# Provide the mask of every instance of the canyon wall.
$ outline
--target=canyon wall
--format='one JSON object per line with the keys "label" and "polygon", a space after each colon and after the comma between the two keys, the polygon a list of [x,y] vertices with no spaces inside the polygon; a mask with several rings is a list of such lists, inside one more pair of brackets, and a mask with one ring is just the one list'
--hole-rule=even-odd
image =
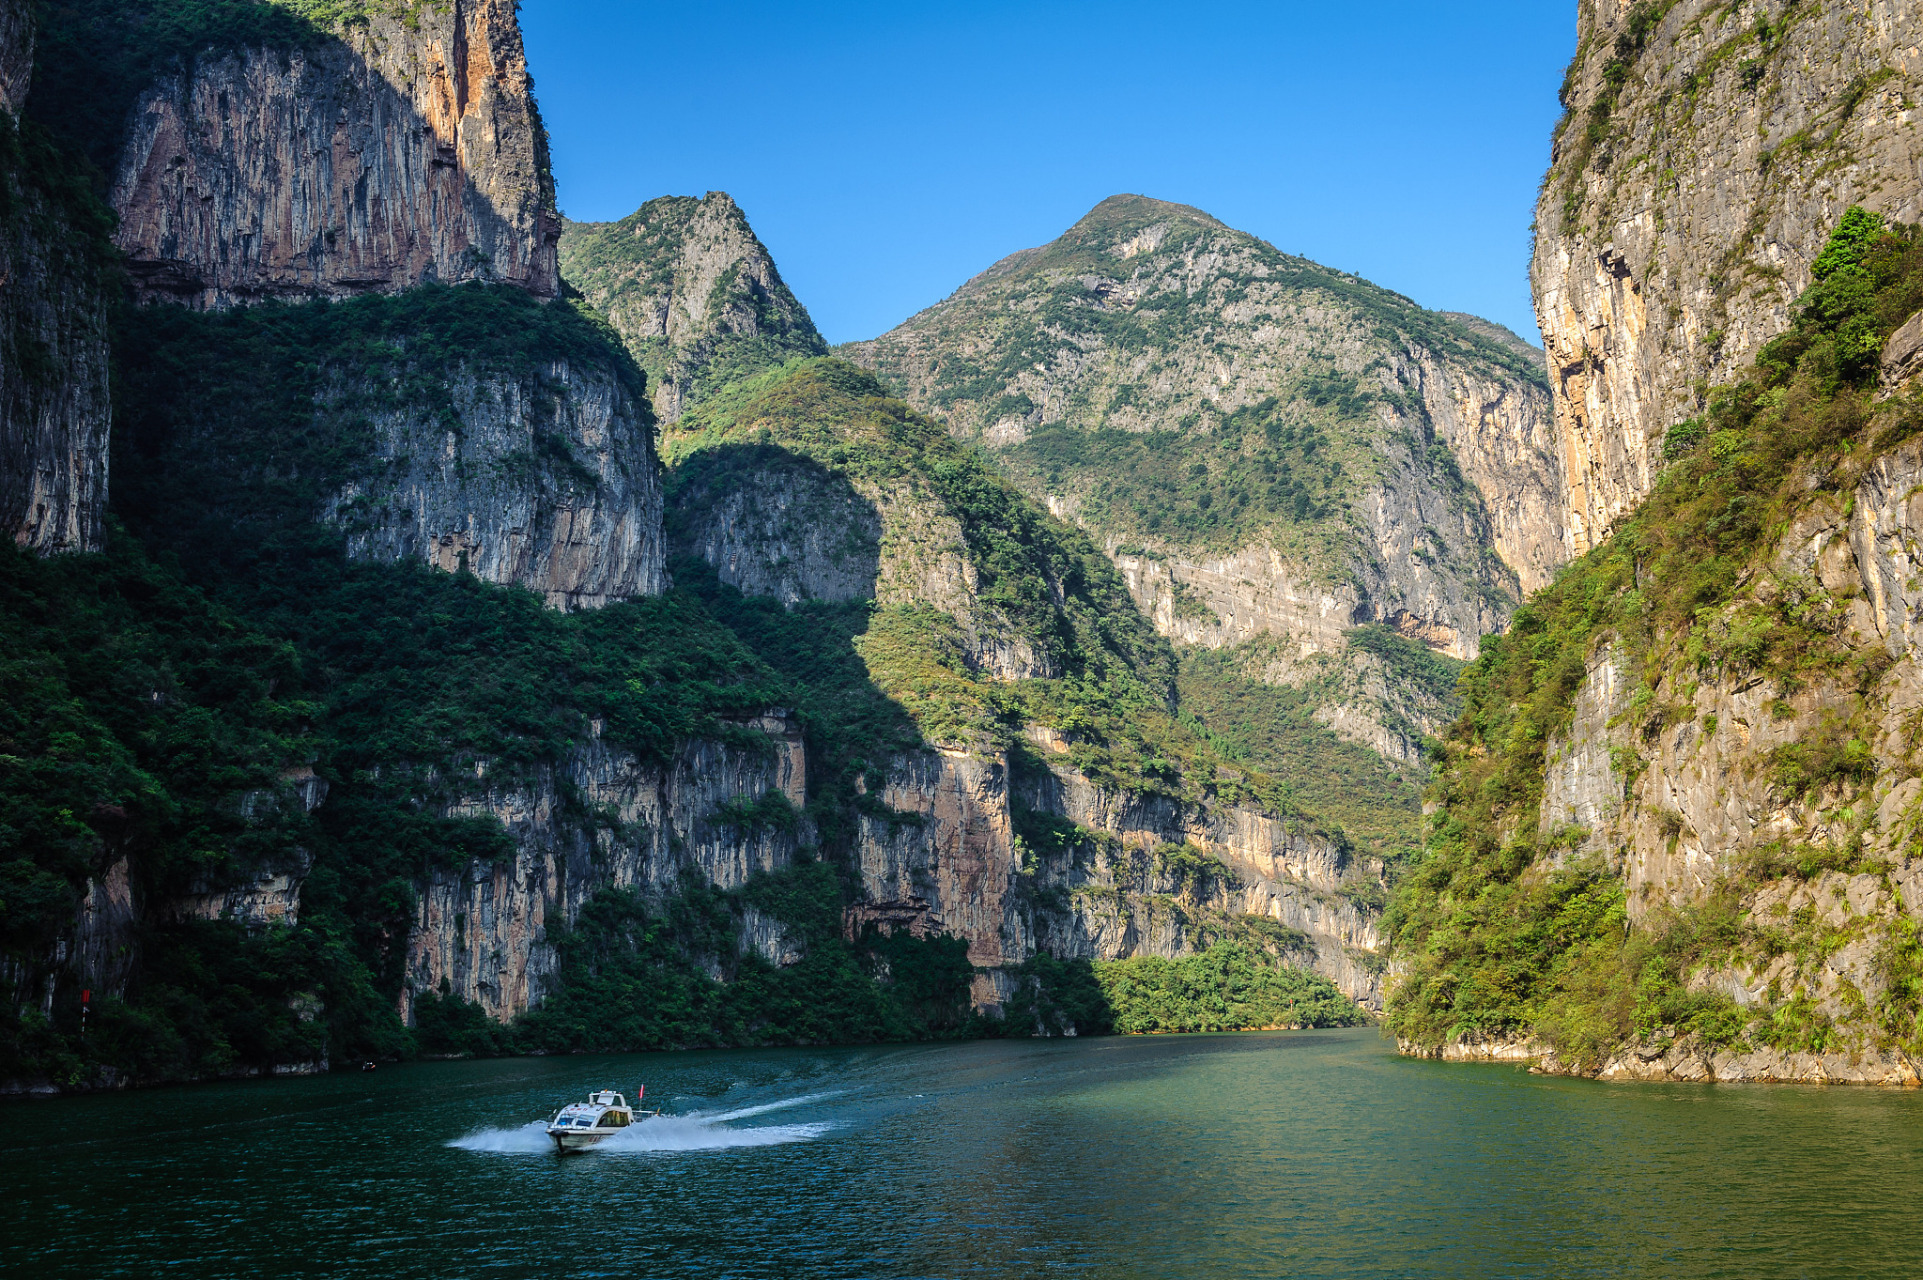
{"label": "canyon wall", "polygon": [[23,0],[0,3],[0,529],[18,545],[43,553],[99,550],[104,534],[110,413],[104,255],[93,213],[42,139],[22,127],[17,115],[29,87],[33,45],[32,6]]}
{"label": "canyon wall", "polygon": [[[1119,959],[1137,955],[1181,956],[1225,938],[1273,944],[1279,935],[1292,962],[1324,972],[1352,999],[1380,1008],[1380,983],[1369,953],[1379,944],[1372,915],[1340,894],[1379,878],[1380,868],[1357,865],[1324,840],[1247,809],[1215,813],[1103,791],[1070,769],[1050,769],[1016,791],[1006,756],[928,749],[888,762],[879,799],[892,816],[861,815],[853,853],[861,890],[845,916],[850,936],[869,925],[963,938],[976,969],[976,1006],[993,1010],[1005,1000],[1019,965],[1040,949],[1062,958]],[[684,874],[727,890],[818,851],[806,820],[791,832],[729,826],[722,806],[780,790],[799,809],[806,799],[807,754],[798,725],[776,710],[753,723],[777,743],[771,754],[693,742],[669,768],[651,767],[595,741],[582,746],[560,767],[490,788],[483,777],[448,812],[498,818],[516,842],[513,859],[437,870],[420,886],[417,919],[409,940],[404,1012],[418,993],[441,990],[461,996],[504,1021],[539,1003],[556,973],[550,935],[573,922],[585,900],[606,889],[635,889],[657,901],[673,896]],[[1027,860],[1015,836],[1011,805],[1024,802],[1083,827],[1086,840],[1054,857]],[[777,921],[757,919],[742,940],[778,965],[799,959],[804,945]],[[1182,848],[1219,864],[1202,882],[1168,857]],[[569,793],[606,819],[589,826],[570,816]]]}
{"label": "canyon wall", "polygon": [[1592,548],[1650,490],[1669,428],[1704,411],[1708,386],[1733,378],[1767,341],[1784,331],[1827,236],[1852,203],[1912,223],[1923,216],[1923,146],[1915,125],[1923,88],[1923,14],[1903,0],[1668,0],[1583,0],[1578,9],[1579,47],[1562,92],[1568,113],[1556,134],[1552,165],[1538,205],[1532,273],[1555,399],[1555,421],[1567,482],[1563,523],[1571,556]]}
{"label": "canyon wall", "polygon": [[[449,816],[497,818],[515,843],[512,859],[433,870],[418,887],[417,917],[409,939],[402,1016],[410,1020],[416,995],[440,990],[477,1004],[491,1016],[506,1021],[539,1003],[552,984],[557,960],[549,936],[572,924],[584,902],[606,889],[636,890],[658,901],[673,894],[685,874],[724,889],[741,888],[754,873],[786,867],[811,834],[804,823],[798,831],[746,830],[729,824],[722,806],[779,791],[798,809],[806,802],[806,756],[798,726],[777,709],[745,726],[770,736],[770,750],[756,751],[710,742],[689,743],[670,766],[649,765],[596,739],[578,745],[560,765],[492,782],[488,763],[478,762],[472,784],[463,779]],[[771,963],[794,958],[776,927],[764,939]]]}
{"label": "canyon wall", "polygon": [[512,0],[455,0],[393,12],[376,6],[357,22],[289,49],[253,48],[198,57],[139,96],[111,194],[120,222],[116,237],[140,294],[205,307],[277,297],[331,297],[471,280],[511,283],[544,298],[559,293],[556,245],[560,233],[545,133],[536,107]]}

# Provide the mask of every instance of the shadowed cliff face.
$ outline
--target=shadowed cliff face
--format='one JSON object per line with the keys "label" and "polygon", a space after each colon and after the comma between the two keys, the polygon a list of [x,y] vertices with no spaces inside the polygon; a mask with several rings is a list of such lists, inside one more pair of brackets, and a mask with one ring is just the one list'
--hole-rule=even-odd
{"label": "shadowed cliff face", "polygon": [[1915,127],[1923,86],[1923,13],[1902,0],[1777,0],[1733,6],[1714,0],[1584,0],[1578,7],[1580,44],[1562,94],[1567,108],[1537,212],[1533,281],[1554,386],[1556,429],[1568,475],[1564,522],[1571,555],[1589,550],[1650,491],[1668,429],[1703,412],[1707,385],[1728,379],[1790,323],[1792,302],[1811,281],[1811,268],[1837,218],[1853,203],[1911,222],[1923,215],[1923,148]]}
{"label": "shadowed cliff face", "polygon": [[17,117],[25,100],[30,83],[33,48],[33,0],[0,0],[0,109]]}
{"label": "shadowed cliff face", "polygon": [[106,295],[100,281],[103,227],[87,196],[37,132],[20,124],[17,114],[29,87],[33,45],[32,6],[24,0],[0,2],[0,533],[40,553],[99,550],[105,517],[110,412],[107,377]]}
{"label": "shadowed cliff face", "polygon": [[570,284],[607,317],[650,377],[655,410],[663,422],[673,422],[726,382],[755,374],[793,357],[825,355],[826,346],[804,308],[782,280],[769,254],[753,233],[743,212],[726,193],[712,192],[701,198],[665,197],[651,201],[629,217],[610,223],[566,223],[560,244],[561,270]]}
{"label": "shadowed cliff face", "polygon": [[404,18],[383,12],[291,50],[254,48],[198,60],[145,91],[136,104],[112,189],[121,224],[116,236],[141,294],[208,306],[282,296],[337,296],[404,289],[423,282],[498,281],[550,298],[559,290],[555,246],[560,232],[544,139],[511,0],[456,0],[451,6],[410,8]]}

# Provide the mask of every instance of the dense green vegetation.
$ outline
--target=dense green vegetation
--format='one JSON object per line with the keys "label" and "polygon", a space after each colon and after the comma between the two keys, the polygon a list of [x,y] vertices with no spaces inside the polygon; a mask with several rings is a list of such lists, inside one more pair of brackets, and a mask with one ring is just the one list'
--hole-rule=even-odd
{"label": "dense green vegetation", "polygon": [[1032,1025],[1043,1033],[1120,1034],[1213,1032],[1258,1029],[1360,1026],[1365,1016],[1323,976],[1286,965],[1266,953],[1224,941],[1198,954],[1175,959],[1147,956],[1118,961],[1063,961],[1039,954],[1021,968],[1005,1015],[1011,1030]]}
{"label": "dense green vegetation", "polygon": [[997,474],[978,452],[956,443],[941,425],[885,395],[873,377],[840,360],[798,361],[723,391],[663,434],[663,451],[677,466],[677,483],[713,485],[727,469],[764,466],[761,450],[778,446],[853,482],[890,493],[910,522],[945,514],[959,523],[982,607],[978,621],[1023,639],[1056,675],[1008,683],[971,670],[954,620],[924,605],[903,602],[875,605],[854,645],[876,690],[906,712],[926,741],[1016,750],[1024,725],[1041,724],[1060,730],[1070,743],[1064,761],[1102,784],[1141,794],[1164,794],[1192,801],[1250,802],[1315,825],[1314,810],[1293,802],[1277,780],[1250,768],[1231,768],[1228,754],[1174,711],[1174,654],[1134,606],[1118,573],[1079,531],[1054,520]]}
{"label": "dense green vegetation", "polygon": [[[152,1080],[307,1060],[323,1045],[337,1060],[408,1053],[882,1039],[992,1031],[968,1012],[966,954],[953,939],[839,933],[855,816],[878,807],[865,785],[894,750],[980,732],[1008,744],[1031,715],[1074,729],[1093,771],[1119,785],[1180,792],[1214,776],[1215,752],[1168,711],[1170,659],[1094,549],[1041,515],[931,423],[914,418],[847,365],[803,365],[691,424],[687,478],[751,460],[774,430],[852,476],[915,488],[959,515],[984,598],[1052,655],[1061,677],[1004,686],[973,673],[944,639],[954,621],[914,605],[779,605],[725,588],[702,561],[678,560],[670,594],[573,615],[546,609],[534,595],[416,566],[349,562],[337,533],[313,523],[327,494],[375,464],[366,414],[385,404],[446,405],[450,379],[491,372],[533,379],[555,354],[639,377],[602,325],[564,303],[540,308],[516,292],[476,286],[211,314],[150,307],[116,319],[116,521],[107,555],[38,561],[9,549],[1,556],[0,949],[32,988],[83,887],[125,856],[138,901],[218,893],[264,866],[309,860],[298,923],[250,931],[226,920],[153,920],[143,926],[125,1000],[97,1001],[83,1040],[77,990],[55,982],[50,1006],[11,1005],[0,1031],[0,1077],[91,1080],[103,1065]],[[727,895],[692,883],[667,904],[604,893],[562,939],[560,988],[532,1017],[502,1028],[450,995],[424,993],[411,1035],[394,1014],[417,883],[427,871],[511,856],[513,844],[494,820],[442,816],[478,762],[502,782],[558,761],[597,719],[609,742],[663,762],[690,738],[742,736],[730,723],[777,704],[800,716],[813,762],[807,814],[821,858]],[[749,906],[786,924],[807,958],[781,969],[742,949],[740,924]],[[292,784],[310,770],[329,785],[326,803],[307,813]],[[591,837],[605,819],[580,803],[561,818]],[[759,804],[730,819],[748,825],[797,820]],[[1263,782],[1206,783],[1256,797]],[[365,389],[356,399],[319,394],[344,383]]]}
{"label": "dense green vegetation", "polygon": [[[1848,641],[1840,602],[1813,584],[1756,572],[1799,510],[1849,494],[1873,459],[1923,426],[1923,406],[1913,397],[1876,401],[1878,355],[1888,334],[1923,305],[1923,238],[1852,208],[1831,239],[1789,332],[1764,348],[1745,380],[1713,392],[1706,417],[1672,428],[1664,449],[1671,462],[1642,509],[1518,613],[1507,635],[1488,641],[1461,683],[1467,709],[1445,739],[1434,797],[1442,805],[1424,858],[1395,893],[1387,923],[1407,971],[1389,1007],[1393,1030],[1424,1045],[1466,1034],[1535,1035],[1578,1064],[1593,1064],[1624,1039],[1668,1029],[1712,1040],[1806,1048],[1835,1043],[1830,1030],[1794,1000],[1765,1015],[1687,986],[1687,974],[1707,961],[1743,958],[1756,965],[1791,948],[1829,946],[1806,920],[1787,930],[1743,917],[1737,905],[1751,887],[1787,875],[1809,877],[1828,867],[1861,869],[1861,842],[1814,848],[1765,847],[1734,870],[1697,909],[1660,913],[1627,933],[1623,885],[1597,857],[1556,866],[1549,856],[1586,834],[1536,831],[1547,743],[1570,723],[1574,695],[1599,644],[1615,643],[1639,681],[1629,710],[1641,741],[1694,717],[1690,691],[1704,674],[1766,673],[1788,688],[1824,685],[1850,711],[1766,762],[1778,787],[1791,797],[1825,791],[1842,808],[1873,780],[1863,701],[1892,661],[1884,644]],[[1889,945],[1890,996],[1863,1019],[1877,1037],[1918,1047],[1918,949],[1897,939]]]}
{"label": "dense green vegetation", "polygon": [[[1278,646],[1263,640],[1236,649],[1185,651],[1178,683],[1182,708],[1225,753],[1280,780],[1291,800],[1332,828],[1339,828],[1359,849],[1394,864],[1415,854],[1422,842],[1422,792],[1429,779],[1424,767],[1399,767],[1371,749],[1338,736],[1315,717],[1318,710],[1358,699],[1359,653],[1379,660],[1390,688],[1420,696],[1444,722],[1459,708],[1454,685],[1462,666],[1378,625],[1349,632],[1349,651],[1295,664],[1305,669],[1297,684],[1276,684],[1260,676]],[[1391,701],[1375,709],[1385,728],[1409,741],[1420,742],[1428,736]]]}

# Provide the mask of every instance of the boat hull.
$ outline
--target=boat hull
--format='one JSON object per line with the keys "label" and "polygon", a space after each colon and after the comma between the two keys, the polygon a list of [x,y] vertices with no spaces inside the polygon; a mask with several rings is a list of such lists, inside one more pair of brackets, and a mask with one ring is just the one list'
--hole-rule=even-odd
{"label": "boat hull", "polygon": [[586,1151],[603,1142],[620,1130],[576,1130],[566,1131],[550,1130],[549,1135],[556,1145],[558,1154],[568,1154]]}

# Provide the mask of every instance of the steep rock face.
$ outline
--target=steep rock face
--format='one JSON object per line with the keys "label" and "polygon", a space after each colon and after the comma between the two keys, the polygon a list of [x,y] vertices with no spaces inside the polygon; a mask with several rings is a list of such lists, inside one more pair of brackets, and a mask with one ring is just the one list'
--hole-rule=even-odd
{"label": "steep rock face", "polygon": [[49,170],[54,162],[38,138],[24,137],[14,117],[29,85],[33,40],[31,5],[10,0],[0,10],[0,148],[0,528],[18,544],[42,553],[98,550],[102,541],[107,481],[110,413],[105,293],[100,283],[99,248],[70,187]]}
{"label": "steep rock face", "polygon": [[372,10],[360,21],[291,49],[249,49],[201,59],[145,91],[136,105],[112,190],[120,225],[115,238],[143,295],[210,307],[271,297],[346,295],[476,279],[515,284],[545,298],[559,292],[555,245],[560,231],[546,149],[512,0],[457,0],[447,5]]}
{"label": "steep rock face", "polygon": [[[1326,975],[1350,998],[1379,1008],[1380,982],[1370,955],[1379,944],[1372,913],[1338,895],[1380,876],[1380,867],[1355,861],[1324,839],[1252,809],[1191,807],[1165,797],[1136,796],[1100,788],[1072,768],[1054,764],[1031,774],[1013,774],[1006,756],[943,750],[907,754],[894,760],[878,798],[891,816],[863,815],[857,851],[864,900],[849,910],[852,928],[868,923],[964,937],[978,969],[976,1002],[998,1005],[1009,992],[1013,968],[1039,950],[1061,958],[1116,959],[1187,955],[1223,938],[1253,938],[1259,946],[1283,936],[1291,959]],[[1080,838],[1060,851],[1041,855],[1016,841],[1015,808],[1066,818]],[[1173,850],[1215,863],[1210,873],[1200,876],[1167,855]]]}
{"label": "steep rock face", "polygon": [[1557,134],[1554,163],[1537,209],[1533,280],[1553,381],[1556,421],[1567,477],[1565,526],[1572,555],[1588,550],[1649,491],[1668,428],[1702,411],[1704,388],[1748,362],[1763,344],[1784,331],[1828,233],[1851,203],[1910,222],[1923,215],[1923,144],[1916,131],[1916,105],[1923,94],[1923,14],[1901,0],[1766,2],[1582,0],[1578,8],[1580,45],[1563,92],[1569,113]]}
{"label": "steep rock face", "polygon": [[[1539,823],[1543,832],[1566,831],[1563,857],[1600,855],[1627,886],[1629,918],[1641,924],[1663,911],[1703,903],[1732,881],[1745,886],[1737,909],[1752,930],[1781,934],[1777,949],[1704,968],[1691,978],[1693,989],[1729,997],[1747,1016],[1789,1008],[1830,1027],[1826,1047],[1721,1046],[1690,1036],[1634,1042],[1600,1066],[1602,1078],[1917,1083],[1923,1061],[1874,1026],[1894,992],[1892,957],[1923,919],[1923,787],[1917,713],[1923,709],[1923,598],[1915,554],[1923,533],[1923,445],[1912,442],[1871,464],[1853,490],[1811,506],[1789,529],[1753,591],[1766,606],[1788,598],[1854,645],[1888,655],[1873,685],[1737,670],[1693,683],[1688,717],[1658,717],[1655,733],[1632,706],[1625,654],[1609,643],[1593,654],[1568,735],[1551,745]],[[1848,740],[1860,744],[1864,763],[1801,791],[1785,763],[1845,752]],[[1572,1070],[1543,1045],[1504,1044],[1460,1049],[1470,1057],[1498,1053],[1537,1060],[1546,1071]],[[1876,778],[1861,794],[1850,795],[1850,777]],[[1812,871],[1783,873],[1799,859],[1814,859]]]}
{"label": "steep rock face", "polygon": [[[918,408],[947,415],[952,430],[993,450],[1019,484],[1092,532],[1112,554],[1152,553],[1167,566],[1163,587],[1138,597],[1170,636],[1218,645],[1253,630],[1295,631],[1320,648],[1333,628],[1395,620],[1449,653],[1472,656],[1480,636],[1501,627],[1521,582],[1534,587],[1562,560],[1555,502],[1562,486],[1549,434],[1548,400],[1535,367],[1513,347],[1349,276],[1288,256],[1193,209],[1128,195],[1105,201],[1054,244],[1014,254],[884,337],[850,346],[846,354],[893,381]],[[1195,594],[1188,609],[1170,608],[1174,585]],[[1482,554],[1493,544],[1511,571]]]}
{"label": "steep rock face", "polygon": [[25,100],[30,83],[33,51],[33,0],[0,0],[0,110],[17,117]]}
{"label": "steep rock face", "polygon": [[[660,592],[666,587],[661,484],[646,407],[611,369],[559,360],[518,377],[498,373],[448,378],[449,406],[339,378],[322,394],[322,413],[363,412],[369,402],[390,406],[370,413],[377,457],[367,478],[346,484],[322,515],[347,530],[350,555],[380,561],[425,561],[447,572],[470,572],[489,582],[526,586],[560,608],[588,607]],[[397,388],[409,375],[394,374]]]}
{"label": "steep rock face", "polygon": [[695,478],[678,493],[674,511],[676,550],[702,559],[715,567],[720,580],[747,595],[771,597],[791,606],[805,600],[844,602],[876,598],[881,569],[882,518],[875,505],[847,480],[798,455],[769,448],[745,474]]}
{"label": "steep rock face", "polygon": [[[596,739],[580,745],[561,766],[490,786],[485,763],[449,813],[458,816],[495,816],[516,844],[512,860],[432,871],[419,887],[416,920],[408,941],[407,982],[402,998],[402,1015],[411,1021],[413,999],[422,992],[446,989],[504,1021],[540,1002],[553,977],[556,959],[549,934],[571,924],[584,901],[605,888],[635,889],[659,898],[670,895],[684,873],[723,888],[740,888],[754,873],[788,865],[806,832],[740,831],[716,815],[724,804],[779,792],[798,805],[805,801],[806,759],[799,728],[777,711],[749,725],[771,736],[773,750],[764,754],[704,741],[690,744],[669,767],[651,766]],[[785,940],[778,926],[749,931],[778,964],[784,955]],[[609,821],[582,822],[582,808]]]}
{"label": "steep rock face", "polygon": [[961,520],[938,496],[905,474],[888,485],[827,470],[807,455],[769,446],[749,446],[684,467],[669,517],[675,551],[698,556],[715,567],[721,580],[746,594],[771,596],[790,606],[805,600],[840,602],[873,599],[878,605],[928,606],[954,619],[971,668],[1008,680],[1053,676],[1057,668],[993,603],[982,599],[981,573],[973,561]]}
{"label": "steep rock face", "polygon": [[726,193],[712,192],[701,198],[665,197],[648,202],[632,215],[612,223],[565,223],[560,242],[560,268],[568,283],[607,316],[649,375],[656,412],[664,422],[678,421],[685,409],[723,384],[795,357],[824,355],[827,348],[802,305],[790,291],[740,209]]}

